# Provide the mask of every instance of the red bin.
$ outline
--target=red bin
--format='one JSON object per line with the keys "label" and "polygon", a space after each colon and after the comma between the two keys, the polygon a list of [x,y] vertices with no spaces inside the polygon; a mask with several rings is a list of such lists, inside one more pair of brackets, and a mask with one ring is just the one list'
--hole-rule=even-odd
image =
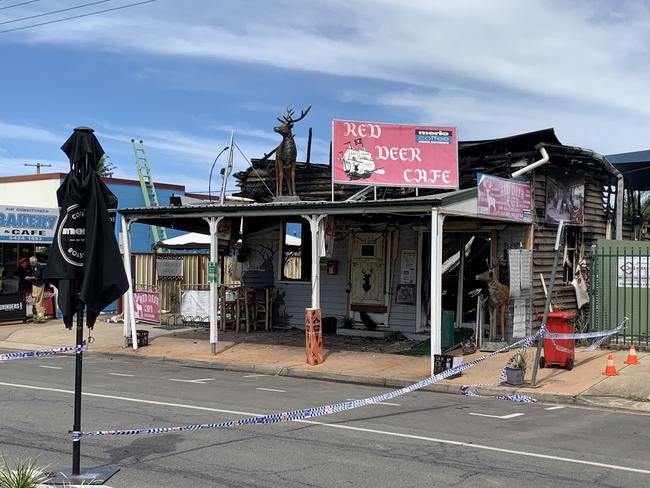
{"label": "red bin", "polygon": [[[544,356],[540,358],[539,366],[542,368],[555,365],[570,370],[573,368],[575,355],[575,339],[555,339],[554,342],[563,349],[556,348],[553,342],[548,338],[544,338]],[[573,334],[575,331],[576,313],[570,312],[549,312],[547,322],[547,333]],[[543,320],[543,314],[538,314],[540,321]]]}

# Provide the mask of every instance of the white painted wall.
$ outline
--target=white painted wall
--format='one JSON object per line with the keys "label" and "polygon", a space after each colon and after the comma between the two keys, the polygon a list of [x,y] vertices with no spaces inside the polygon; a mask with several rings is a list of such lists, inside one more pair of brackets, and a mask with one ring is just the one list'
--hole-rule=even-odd
{"label": "white painted wall", "polygon": [[31,207],[54,208],[58,208],[56,192],[60,184],[59,179],[50,179],[46,180],[41,180],[17,182],[0,183],[0,205],[11,205]]}

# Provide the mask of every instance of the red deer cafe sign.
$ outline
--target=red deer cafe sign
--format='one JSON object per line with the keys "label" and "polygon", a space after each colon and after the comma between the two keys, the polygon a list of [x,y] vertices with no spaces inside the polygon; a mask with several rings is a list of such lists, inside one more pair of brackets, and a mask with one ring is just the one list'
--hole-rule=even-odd
{"label": "red deer cafe sign", "polygon": [[333,120],[333,177],[335,183],[374,186],[419,187],[457,189],[459,184],[458,175],[458,154],[456,129],[449,127],[402,125],[339,120]]}

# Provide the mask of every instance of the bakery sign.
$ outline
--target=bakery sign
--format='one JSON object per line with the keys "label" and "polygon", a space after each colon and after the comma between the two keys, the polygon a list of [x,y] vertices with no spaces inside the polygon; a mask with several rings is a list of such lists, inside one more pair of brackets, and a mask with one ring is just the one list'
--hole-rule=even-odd
{"label": "bakery sign", "polygon": [[0,205],[0,243],[5,242],[34,242],[51,243],[54,237],[56,225],[58,220],[59,210],[55,208],[47,208],[12,206],[4,206]]}
{"label": "bakery sign", "polygon": [[451,127],[423,126],[377,123],[342,120],[333,120],[333,182],[341,184],[372,186],[416,187],[458,189],[458,154],[456,129]]}

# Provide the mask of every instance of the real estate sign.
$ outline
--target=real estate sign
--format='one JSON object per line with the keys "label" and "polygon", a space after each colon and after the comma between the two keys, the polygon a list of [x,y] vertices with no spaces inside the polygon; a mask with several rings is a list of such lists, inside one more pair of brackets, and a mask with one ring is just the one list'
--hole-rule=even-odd
{"label": "real estate sign", "polygon": [[332,149],[333,179],[335,183],[372,186],[419,187],[457,189],[459,184],[458,173],[458,153],[456,129],[451,127],[423,126],[376,123],[342,120],[333,120],[333,144]]}

